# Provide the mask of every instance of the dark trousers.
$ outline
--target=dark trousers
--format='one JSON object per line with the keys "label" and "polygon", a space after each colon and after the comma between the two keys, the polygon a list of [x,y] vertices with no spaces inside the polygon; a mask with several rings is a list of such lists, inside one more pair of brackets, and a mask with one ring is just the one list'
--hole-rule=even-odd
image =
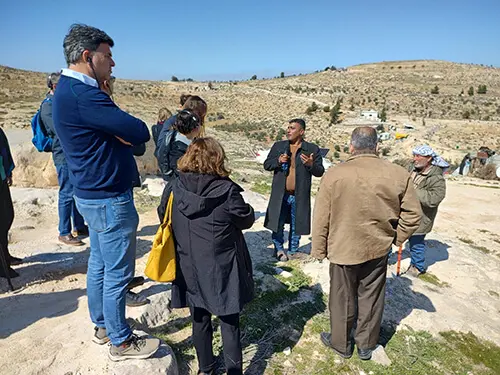
{"label": "dark trousers", "polygon": [[[212,343],[213,337],[213,329],[211,319],[211,313],[202,308],[195,307],[190,309],[193,325],[193,341],[197,354],[199,365],[199,371],[209,373],[215,368],[215,359],[213,353]],[[221,333],[223,342],[223,347],[226,370],[228,375],[242,375],[242,350],[240,338],[239,313],[225,316],[219,316]]]}
{"label": "dark trousers", "polygon": [[11,196],[9,187],[6,181],[0,181],[0,244],[1,250],[4,253],[7,264],[10,266],[10,255],[8,249],[8,233],[10,229],[14,219],[14,210]]}
{"label": "dark trousers", "polygon": [[388,257],[384,256],[358,265],[344,265],[330,264],[330,293],[329,300],[331,331],[331,344],[338,351],[342,353],[350,353],[352,345],[352,331],[357,316],[357,324],[354,339],[358,349],[374,349],[378,342],[384,306],[387,264]]}

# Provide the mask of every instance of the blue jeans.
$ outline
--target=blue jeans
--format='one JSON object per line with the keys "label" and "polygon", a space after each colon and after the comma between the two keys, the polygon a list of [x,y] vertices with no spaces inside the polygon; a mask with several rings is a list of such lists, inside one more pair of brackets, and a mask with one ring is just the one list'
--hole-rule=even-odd
{"label": "blue jeans", "polygon": [[287,217],[290,217],[290,221],[289,242],[289,253],[294,253],[298,251],[299,244],[301,236],[295,234],[296,205],[296,200],[294,195],[290,195],[285,192],[283,199],[280,214],[278,225],[278,231],[272,233],[272,240],[276,251],[284,251],[284,227]]}
{"label": "blue jeans", "polygon": [[427,268],[425,264],[425,235],[414,235],[409,238],[410,251],[411,257],[411,265],[415,266],[420,272],[425,272]]}
{"label": "blue jeans", "polygon": [[77,207],[82,214],[89,227],[90,245],[90,257],[88,262],[87,283],[88,302],[91,320],[97,327],[106,328],[108,336],[113,345],[120,345],[130,336],[131,330],[125,319],[126,288],[134,273],[135,267],[136,235],[139,218],[134,203],[132,189],[116,197],[105,199],[83,199],[75,197]]}
{"label": "blue jeans", "polygon": [[75,230],[81,230],[85,228],[85,224],[83,218],[76,208],[73,191],[73,186],[69,180],[69,172],[67,164],[62,164],[60,165],[56,165],[59,187],[58,205],[59,223],[59,235],[64,236],[69,235],[72,231],[72,220],[73,222],[73,226]]}

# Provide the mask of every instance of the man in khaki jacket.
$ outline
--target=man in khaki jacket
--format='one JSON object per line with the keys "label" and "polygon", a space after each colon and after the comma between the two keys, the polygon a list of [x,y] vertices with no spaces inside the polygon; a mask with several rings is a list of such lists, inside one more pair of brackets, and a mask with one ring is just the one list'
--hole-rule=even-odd
{"label": "man in khaki jacket", "polygon": [[361,359],[368,360],[378,342],[384,306],[385,286],[388,255],[393,244],[399,246],[417,230],[421,219],[421,208],[408,172],[401,167],[377,157],[377,133],[372,127],[359,127],[352,132],[350,148],[351,157],[344,163],[329,170],[322,179],[314,210],[312,234],[312,256],[320,260],[327,257],[330,262],[330,295],[329,305],[330,311],[331,333],[322,333],[321,338],[323,343],[345,358],[352,357],[354,343],[351,334],[357,314],[357,325],[354,339]]}

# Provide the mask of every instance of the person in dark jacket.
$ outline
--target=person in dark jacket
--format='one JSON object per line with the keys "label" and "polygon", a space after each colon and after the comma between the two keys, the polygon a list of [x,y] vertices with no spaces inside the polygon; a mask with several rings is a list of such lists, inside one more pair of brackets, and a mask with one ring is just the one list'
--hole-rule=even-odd
{"label": "person in dark jacket", "polygon": [[173,118],[172,113],[169,109],[165,108],[161,108],[159,111],[157,123],[153,125],[151,130],[153,139],[154,141],[155,147],[158,147],[158,139],[162,129],[167,119],[171,118],[172,116]]}
{"label": "person in dark jacket", "polygon": [[195,138],[200,134],[201,126],[201,120],[198,115],[191,111],[182,109],[176,117],[176,121],[173,129],[168,132],[165,141],[167,145],[164,151],[164,178],[167,183],[162,194],[161,202],[158,208],[159,221],[162,222],[165,214],[165,211],[171,189],[169,182],[178,177],[178,173],[177,164],[179,159],[185,154],[188,147]]}
{"label": "person in dark jacket", "polygon": [[[167,171],[171,171],[171,167],[169,164],[168,154],[169,142],[168,134],[175,130],[175,124],[178,115],[176,114],[167,120],[164,125],[158,139],[158,145],[154,152],[157,159],[160,171],[165,181],[170,181],[170,176]],[[207,111],[207,104],[201,97],[197,96],[186,95],[187,98],[182,107],[184,109],[196,114],[200,118],[201,126],[200,136],[204,136],[204,121]],[[184,99],[181,95],[181,104]]]}
{"label": "person in dark jacket", "polygon": [[72,235],[72,222],[74,231],[79,236],[88,236],[88,229],[84,222],[82,215],[78,212],[74,198],[74,188],[69,178],[69,172],[66,160],[59,138],[56,133],[53,122],[52,113],[53,98],[61,73],[51,73],[47,79],[47,85],[50,90],[45,99],[42,103],[40,112],[41,120],[50,138],[52,138],[52,155],[58,178],[59,190],[58,196],[59,234],[58,240],[67,245],[80,246],[85,244],[78,238]]}
{"label": "person in dark jacket", "polygon": [[211,315],[219,316],[227,375],[242,374],[242,351],[240,338],[239,315],[244,305],[254,297],[254,287],[251,258],[242,231],[251,227],[255,220],[253,208],[245,202],[241,194],[243,189],[227,177],[229,173],[225,166],[225,154],[221,145],[214,138],[198,138],[192,142],[186,153],[179,161],[179,177],[172,182],[173,198],[172,225],[176,250],[177,270],[176,278],[172,285],[172,294],[171,307],[176,308],[190,308],[193,325],[192,336],[198,359],[200,374],[212,374],[215,366],[212,344],[213,332],[211,321]]}
{"label": "person in dark jacket", "polygon": [[[288,260],[288,255],[293,257],[298,251],[300,236],[310,233],[311,208],[310,201],[312,176],[320,177],[325,173],[319,148],[317,145],[305,141],[304,136],[306,125],[304,119],[293,119],[288,122],[287,140],[276,142],[272,147],[264,164],[265,170],[274,172],[271,195],[265,218],[264,226],[272,231],[272,238],[277,258],[282,261]],[[289,250],[287,255],[284,249],[284,223],[290,223],[289,240]]]}
{"label": "person in dark jacket", "polygon": [[0,262],[0,277],[7,277],[6,271],[11,278],[18,277],[19,275],[15,270],[10,267],[13,265],[18,265],[22,263],[22,259],[12,256],[8,249],[8,234],[14,219],[14,209],[9,187],[12,185],[12,172],[15,167],[6,135],[0,127],[0,249],[3,253],[8,269],[4,270]]}
{"label": "person in dark jacket", "polygon": [[449,168],[449,164],[438,155],[434,151],[430,146],[426,145],[416,147],[413,151],[413,162],[409,168],[412,181],[421,205],[423,215],[422,220],[418,229],[409,239],[411,262],[407,272],[408,275],[416,277],[426,272],[427,268],[425,261],[425,250],[426,252],[425,239],[426,235],[431,232],[438,209],[439,205],[445,197],[446,193],[446,185],[443,173],[443,169]]}

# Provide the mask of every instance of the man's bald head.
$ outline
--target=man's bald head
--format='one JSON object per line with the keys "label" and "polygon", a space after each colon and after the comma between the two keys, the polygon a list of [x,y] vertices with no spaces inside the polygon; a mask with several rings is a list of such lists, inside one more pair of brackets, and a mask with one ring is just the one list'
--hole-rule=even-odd
{"label": "man's bald head", "polygon": [[378,138],[377,133],[375,129],[371,127],[357,127],[353,132],[351,138],[351,143],[350,150],[351,154],[370,154],[368,153],[376,154],[377,150]]}

